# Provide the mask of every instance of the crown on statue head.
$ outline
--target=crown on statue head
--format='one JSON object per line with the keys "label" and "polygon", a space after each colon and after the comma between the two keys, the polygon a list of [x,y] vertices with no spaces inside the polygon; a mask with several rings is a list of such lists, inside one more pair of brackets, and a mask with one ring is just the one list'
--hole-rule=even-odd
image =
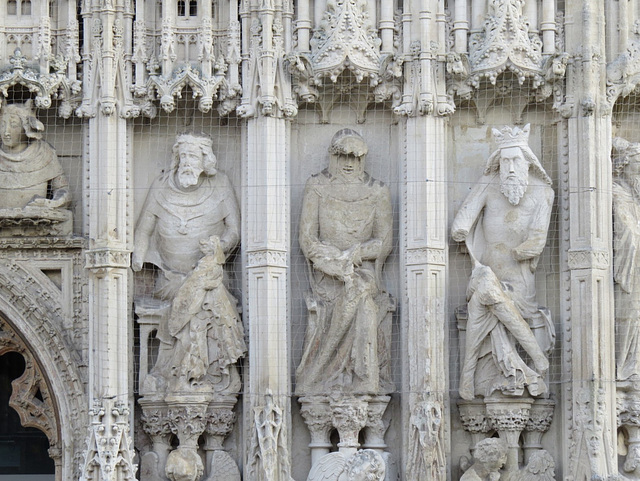
{"label": "crown on statue head", "polygon": [[506,126],[499,130],[494,128],[492,129],[493,135],[499,149],[511,147],[517,147],[528,146],[529,135],[530,131],[530,124],[527,124],[521,129],[517,127],[512,127]]}

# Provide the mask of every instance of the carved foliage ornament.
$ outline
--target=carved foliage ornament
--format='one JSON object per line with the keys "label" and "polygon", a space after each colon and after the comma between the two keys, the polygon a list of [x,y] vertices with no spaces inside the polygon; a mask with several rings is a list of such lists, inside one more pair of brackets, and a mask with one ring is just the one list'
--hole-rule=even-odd
{"label": "carved foliage ornament", "polygon": [[8,403],[18,414],[23,427],[35,427],[46,434],[51,448],[56,448],[59,440],[59,429],[53,400],[48,386],[36,361],[22,341],[11,329],[6,323],[0,320],[0,356],[12,352],[16,352],[22,355],[25,361],[25,369],[23,374],[12,382],[12,392]]}
{"label": "carved foliage ornament", "polygon": [[524,0],[491,0],[489,4],[489,13],[485,21],[484,32],[471,38],[469,59],[472,71],[472,83],[477,84],[482,77],[487,77],[494,84],[498,74],[508,69],[515,73],[521,85],[527,77],[535,77],[537,82],[544,82],[541,77],[543,61],[542,54],[542,42],[536,33],[529,34],[529,23],[522,13]]}
{"label": "carved foliage ornament", "polygon": [[16,49],[13,55],[8,58],[12,66],[0,74],[0,93],[6,98],[8,94],[8,90],[16,85],[23,85],[31,92],[36,93],[35,102],[36,108],[49,108],[52,104],[52,99],[60,99],[59,114],[65,118],[69,118],[73,112],[73,108],[79,101],[78,95],[81,90],[81,84],[79,80],[67,78],[65,71],[69,60],[61,56],[50,58],[51,72],[41,72],[37,66],[32,65],[22,53],[20,49]]}
{"label": "carved foliage ornament", "polygon": [[108,400],[103,403],[96,400],[93,407],[89,412],[91,420],[90,435],[87,449],[85,453],[80,481],[87,481],[93,479],[108,479],[135,480],[135,474],[137,470],[137,465],[133,463],[133,447],[128,425],[129,409],[124,403]]}
{"label": "carved foliage ornament", "polygon": [[354,74],[359,83],[364,77],[371,77],[372,83],[376,85],[380,62],[380,48],[381,40],[377,37],[377,33],[369,23],[367,0],[336,0],[328,2],[320,27],[311,40],[312,54],[311,59],[317,76],[328,75],[334,83],[338,76],[345,68],[349,68]]}

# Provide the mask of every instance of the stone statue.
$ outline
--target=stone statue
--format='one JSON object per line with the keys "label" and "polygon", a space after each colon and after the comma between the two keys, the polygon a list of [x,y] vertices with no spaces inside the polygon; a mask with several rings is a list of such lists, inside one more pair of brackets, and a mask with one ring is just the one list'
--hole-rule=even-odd
{"label": "stone statue", "polygon": [[616,333],[616,351],[617,377],[618,381],[640,381],[640,143],[631,143],[620,137],[613,140],[613,170],[614,262]]}
{"label": "stone statue", "polygon": [[464,472],[459,481],[497,481],[501,478],[500,470],[505,464],[507,460],[507,448],[504,442],[498,438],[488,438],[478,442],[475,447],[474,452],[474,463]]}
{"label": "stone statue", "polygon": [[555,461],[549,452],[543,449],[540,449],[533,452],[529,458],[527,465],[522,468],[515,476],[512,476],[513,481],[555,481]]}
{"label": "stone statue", "polygon": [[[501,130],[492,129],[499,148],[490,156],[484,174],[468,195],[453,222],[451,235],[455,241],[466,242],[474,266],[467,293],[468,303],[468,317],[464,358],[462,365],[459,392],[463,399],[471,400],[476,395],[489,396],[496,390],[507,396],[521,396],[526,388],[531,395],[538,396],[548,392],[543,378],[548,367],[548,355],[555,340],[555,332],[549,311],[536,303],[534,277],[540,254],[545,246],[554,196],[550,179],[528,145],[529,129],[528,125],[522,129],[505,127]],[[530,356],[533,366],[528,365],[518,351],[517,344]]]}
{"label": "stone statue", "polygon": [[370,449],[356,451],[353,455],[347,456],[341,452],[336,452],[325,455],[314,465],[309,474],[307,481],[382,481],[385,479],[386,467],[385,461],[381,455],[375,451]]}
{"label": "stone statue", "polygon": [[312,296],[308,303],[312,312],[307,329],[303,356],[297,371],[297,390],[298,394],[325,393],[332,391],[375,394],[392,390],[389,371],[390,320],[388,315],[390,295],[382,290],[381,274],[384,263],[392,248],[392,214],[389,188],[364,172],[364,162],[368,149],[362,137],[352,129],[342,129],[334,135],[329,149],[330,157],[329,168],[311,177],[305,187],[299,233],[300,246],[309,264]]}
{"label": "stone statue", "polygon": [[173,392],[188,391],[200,386],[206,391],[211,386],[215,386],[217,390],[225,390],[232,386],[238,386],[239,379],[235,364],[246,352],[243,327],[236,305],[236,300],[230,294],[223,283],[223,265],[225,258],[218,236],[212,236],[209,240],[201,239],[201,250],[205,255],[199,260],[195,269],[185,280],[174,298],[168,324],[169,334],[175,341],[170,365],[171,373],[169,390]]}
{"label": "stone statue", "polygon": [[44,125],[36,118],[31,101],[24,104],[14,104],[5,106],[0,115],[0,232],[6,235],[69,235],[72,230],[72,215],[68,209],[71,199],[67,179],[59,162],[55,150],[43,139]]}
{"label": "stone statue", "polygon": [[233,364],[246,352],[241,321],[235,306],[236,302],[221,282],[226,255],[238,245],[240,228],[240,214],[234,191],[226,175],[217,170],[211,139],[203,135],[183,134],[177,137],[169,170],[155,181],[150,189],[136,227],[132,267],[136,271],[141,270],[144,261],[159,267],[155,293],[156,298],[171,308],[170,313],[158,328],[157,337],[161,342],[158,359],[154,368],[146,378],[142,391],[159,391],[163,383],[170,381],[170,390],[193,390],[206,389],[202,381],[215,385],[217,390],[238,391],[240,387],[239,378]]}

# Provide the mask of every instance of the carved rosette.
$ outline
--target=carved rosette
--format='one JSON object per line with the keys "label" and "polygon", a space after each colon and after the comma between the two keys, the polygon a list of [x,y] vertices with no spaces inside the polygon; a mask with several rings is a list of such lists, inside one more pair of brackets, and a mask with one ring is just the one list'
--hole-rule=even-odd
{"label": "carved rosette", "polygon": [[338,431],[340,438],[339,448],[359,448],[358,437],[360,432],[366,425],[368,417],[367,402],[360,399],[354,398],[331,402],[330,405],[332,413],[332,423]]}

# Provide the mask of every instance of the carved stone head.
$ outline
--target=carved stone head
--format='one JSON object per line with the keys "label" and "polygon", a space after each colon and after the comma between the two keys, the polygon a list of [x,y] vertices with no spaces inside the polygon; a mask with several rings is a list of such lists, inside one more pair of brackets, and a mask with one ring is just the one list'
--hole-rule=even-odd
{"label": "carved stone head", "polygon": [[204,467],[201,458],[195,450],[180,447],[170,453],[167,459],[165,471],[166,476],[172,481],[196,481],[200,479],[204,472]]}
{"label": "carved stone head", "polygon": [[177,183],[180,187],[187,189],[197,185],[200,181],[201,175],[212,176],[217,172],[217,160],[212,150],[212,140],[207,136],[203,134],[198,135],[190,133],[178,135],[173,148],[173,155],[170,168],[175,174]]}
{"label": "carved stone head", "polygon": [[12,104],[4,107],[0,115],[0,137],[4,151],[19,151],[24,149],[28,143],[29,139],[41,139],[44,129],[44,125],[36,118],[32,102],[29,101],[24,104]]}
{"label": "carved stone head", "polygon": [[477,443],[474,450],[474,457],[475,461],[483,466],[487,472],[497,471],[503,467],[507,460],[507,446],[500,438],[487,438]]}
{"label": "carved stone head", "polygon": [[484,175],[490,175],[501,171],[503,162],[502,163],[503,156],[508,155],[512,157],[520,156],[513,153],[520,150],[522,158],[528,163],[528,171],[550,185],[553,183],[542,166],[539,160],[528,145],[530,125],[528,124],[520,130],[518,127],[511,128],[506,126],[499,130],[494,128],[492,130],[498,149],[492,153],[488,160],[485,168]]}
{"label": "carved stone head", "polygon": [[362,137],[352,129],[346,128],[339,131],[333,136],[329,149],[330,156],[329,171],[333,176],[344,179],[347,183],[360,180],[364,172],[365,157],[368,152],[368,148],[366,143]]}
{"label": "carved stone head", "polygon": [[348,481],[382,481],[385,476],[386,467],[383,458],[376,452],[369,449],[357,451],[352,457],[348,459],[345,469]]}

